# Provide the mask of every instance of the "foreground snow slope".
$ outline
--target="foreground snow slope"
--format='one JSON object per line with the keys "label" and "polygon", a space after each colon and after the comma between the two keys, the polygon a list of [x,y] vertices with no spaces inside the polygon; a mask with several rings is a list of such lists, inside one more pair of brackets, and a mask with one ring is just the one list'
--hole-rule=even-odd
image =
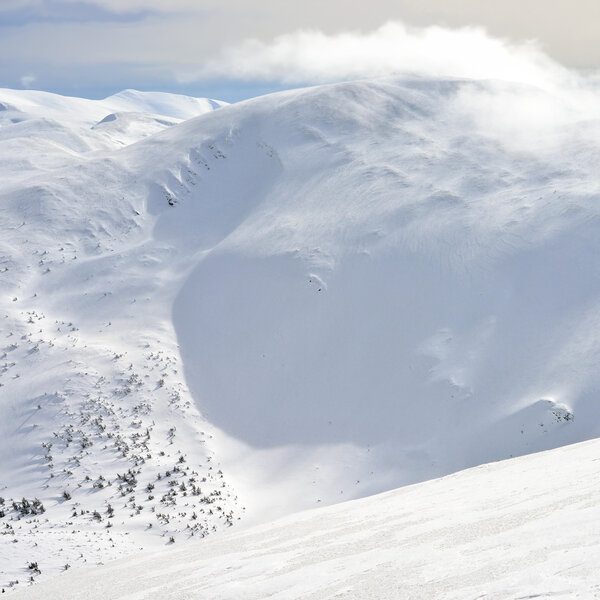
{"label": "foreground snow slope", "polygon": [[[132,109],[131,93],[112,101],[108,115],[81,116],[90,106],[52,97],[0,93],[5,113],[48,102],[48,118],[34,116],[15,123],[8,116],[0,128],[1,178],[0,292],[3,344],[0,348],[0,495],[4,500],[0,561],[5,584],[46,578],[76,566],[230,527],[388,490],[494,460],[600,436],[600,319],[600,238],[599,119],[596,94],[484,81],[394,79],[351,83],[281,93],[222,108],[169,126],[187,100],[172,99],[173,111],[158,107],[164,98],[134,96],[136,116],[119,117]],[[165,112],[159,124],[145,110]]]}
{"label": "foreground snow slope", "polygon": [[60,579],[16,593],[13,598],[55,600],[86,598],[90,600],[251,599],[307,600],[385,598],[451,600],[537,598],[600,598],[597,570],[600,559],[600,492],[599,477],[600,443],[596,440],[559,449],[491,464],[369,498],[296,514],[270,524],[151,554],[146,553],[96,568],[73,572]]}

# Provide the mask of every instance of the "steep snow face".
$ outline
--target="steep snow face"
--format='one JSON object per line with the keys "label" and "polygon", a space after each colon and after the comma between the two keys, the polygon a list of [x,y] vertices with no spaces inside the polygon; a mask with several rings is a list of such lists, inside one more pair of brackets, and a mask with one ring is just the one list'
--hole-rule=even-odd
{"label": "steep snow face", "polygon": [[[538,122],[516,134],[520,114],[499,124],[488,123],[483,112],[494,112],[497,95],[518,108],[530,92],[520,87],[480,83],[417,81],[341,85],[275,96],[231,107],[204,121],[187,123],[160,139],[169,148],[179,147],[179,135],[205,137],[186,155],[180,175],[165,177],[165,193],[176,205],[159,217],[154,235],[205,250],[198,265],[190,272],[174,304],[173,316],[189,385],[202,412],[223,432],[221,456],[244,490],[250,509],[272,513],[368,494],[500,458],[546,449],[599,435],[598,308],[600,283],[595,258],[600,250],[597,230],[599,187],[594,165],[599,158],[596,115],[570,112],[559,98],[539,97],[540,110],[552,106],[559,119],[547,124]],[[184,189],[187,167],[203,174],[190,194]]]}
{"label": "steep snow face", "polygon": [[268,524],[152,554],[145,553],[93,569],[75,571],[56,581],[16,593],[13,598],[56,600],[143,598],[147,600],[263,598],[274,597],[282,600],[392,598],[463,600],[468,597],[501,600],[520,598],[597,598],[600,590],[597,579],[600,490],[597,484],[597,460],[600,444],[594,441],[488,465],[369,498],[302,513]]}
{"label": "steep snow face", "polygon": [[[494,460],[598,436],[598,288],[598,116],[585,97],[490,82],[384,80],[322,87],[267,96],[206,113],[158,132],[160,122],[179,118],[175,109],[158,117],[113,100],[109,111],[83,117],[83,104],[57,128],[51,120],[71,99],[49,101],[47,130],[38,138],[26,121],[2,126],[2,227],[0,263],[6,345],[2,349],[2,410],[11,417],[0,424],[1,495],[7,499],[7,531],[19,541],[0,557],[9,582],[31,576],[25,565],[53,556],[41,579],[71,564],[104,560],[115,553],[211,532],[246,515],[246,522],[371,494]],[[42,499],[47,512],[19,519],[21,497]],[[25,111],[13,92],[0,101]]]}

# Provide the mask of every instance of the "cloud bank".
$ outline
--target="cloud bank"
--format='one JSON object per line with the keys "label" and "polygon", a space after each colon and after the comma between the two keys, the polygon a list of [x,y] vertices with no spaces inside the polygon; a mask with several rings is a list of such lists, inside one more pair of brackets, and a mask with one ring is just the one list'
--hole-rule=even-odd
{"label": "cloud bank", "polygon": [[496,79],[540,85],[569,77],[569,71],[546,56],[535,43],[513,44],[491,37],[481,28],[464,28],[452,30],[435,26],[424,28],[411,28],[399,22],[389,22],[370,33],[350,32],[330,36],[320,31],[299,31],[279,36],[267,43],[254,39],[224,50],[216,57],[209,60],[195,72],[179,75],[184,80],[199,80],[217,77],[245,80],[281,81],[288,84],[317,83],[401,74],[408,75],[481,79]]}

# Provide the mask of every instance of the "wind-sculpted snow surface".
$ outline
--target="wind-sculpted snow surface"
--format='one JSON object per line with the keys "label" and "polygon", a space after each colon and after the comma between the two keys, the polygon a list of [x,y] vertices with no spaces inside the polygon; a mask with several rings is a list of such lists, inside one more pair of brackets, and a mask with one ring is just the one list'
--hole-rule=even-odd
{"label": "wind-sculpted snow surface", "polygon": [[[46,118],[39,106],[31,119],[12,123],[16,111],[26,112],[27,93],[0,93],[7,117],[0,129],[3,222],[0,249],[3,330],[2,399],[0,493],[5,499],[4,540],[17,542],[0,547],[6,583],[44,578],[77,561],[96,562],[136,548],[207,533],[239,521],[262,521],[297,510],[364,496],[490,461],[556,447],[599,435],[600,281],[595,259],[599,251],[599,121],[594,90],[524,86],[490,81],[393,80],[351,83],[280,93],[224,107],[174,125],[191,101],[149,97],[145,106],[135,92],[107,99],[98,115],[83,101],[52,97]],[[30,514],[36,497],[44,504],[44,514]]]}
{"label": "wind-sculpted snow surface", "polygon": [[[413,81],[346,84],[258,99],[214,114],[203,130],[212,139],[200,149],[214,161],[190,198],[169,183],[176,207],[207,251],[186,279],[172,311],[189,385],[202,412],[223,432],[220,456],[231,469],[252,510],[278,512],[365,495],[493,460],[549,448],[598,435],[600,421],[598,360],[598,273],[594,263],[599,251],[598,220],[599,183],[594,166],[598,159],[597,122],[585,110],[569,116],[561,100],[519,87],[490,83]],[[515,120],[530,97],[538,98],[541,111],[552,105],[558,118],[551,124],[536,122],[517,135],[509,119],[482,128],[483,111],[496,112],[498,97],[515,108]],[[177,211],[170,211],[154,231],[166,239],[183,236]],[[187,128],[191,140],[199,122],[190,122],[168,133],[170,146]],[[221,243],[216,244],[214,222],[225,225]]]}
{"label": "wind-sculpted snow surface", "polygon": [[488,600],[600,598],[600,585],[597,579],[600,489],[597,484],[599,443],[594,441],[488,465],[372,497],[293,515],[272,523],[175,548],[115,561],[95,570],[85,569],[17,594],[15,598],[50,600],[121,600],[137,598],[148,600],[219,600],[276,598],[280,600],[375,599],[447,600],[484,599]]}

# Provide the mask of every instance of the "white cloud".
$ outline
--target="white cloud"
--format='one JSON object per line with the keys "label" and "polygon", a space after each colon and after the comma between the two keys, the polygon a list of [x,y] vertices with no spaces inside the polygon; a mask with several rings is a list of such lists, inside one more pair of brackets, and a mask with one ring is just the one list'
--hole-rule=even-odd
{"label": "white cloud", "polygon": [[568,71],[550,59],[532,42],[516,45],[488,36],[483,29],[470,27],[452,30],[439,27],[411,28],[397,22],[390,22],[369,33],[349,32],[330,36],[320,31],[299,31],[279,36],[267,43],[253,39],[223,50],[219,56],[209,60],[194,73],[188,73],[180,77],[187,80],[221,77],[245,80],[281,81],[286,83],[325,82],[398,74],[410,74],[443,77],[500,79],[542,85],[550,80],[568,77]]}

